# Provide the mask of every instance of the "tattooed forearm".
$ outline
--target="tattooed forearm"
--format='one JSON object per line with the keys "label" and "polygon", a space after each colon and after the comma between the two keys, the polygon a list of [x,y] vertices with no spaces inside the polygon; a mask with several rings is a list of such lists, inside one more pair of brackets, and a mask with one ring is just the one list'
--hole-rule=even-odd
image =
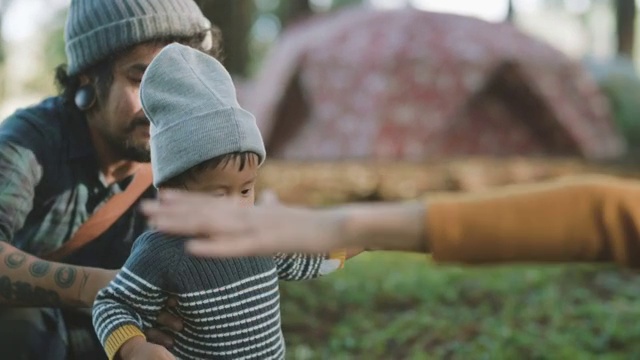
{"label": "tattooed forearm", "polygon": [[6,303],[18,303],[24,306],[32,305],[37,306],[46,306],[57,307],[61,305],[61,300],[59,295],[56,291],[48,290],[38,286],[33,287],[31,284],[25,282],[19,281],[12,282],[10,278],[6,276],[0,276],[0,296]]}
{"label": "tattooed forearm", "polygon": [[[71,265],[47,261],[17,249],[7,242],[0,240],[0,306],[25,307],[91,307],[95,298],[93,282],[92,273],[100,274],[106,270]],[[99,280],[105,276],[98,276]]]}
{"label": "tattooed forearm", "polygon": [[62,266],[56,270],[54,277],[56,284],[60,287],[64,289],[71,287],[74,284],[76,276],[76,271],[75,267],[69,266]]}
{"label": "tattooed forearm", "polygon": [[48,274],[51,266],[49,262],[40,260],[38,260],[30,264],[29,270],[31,275],[37,278],[43,277],[44,276]]}
{"label": "tattooed forearm", "polygon": [[78,298],[82,298],[82,294],[83,294],[89,278],[89,274],[83,269],[82,270],[82,277],[80,285],[78,291]]}
{"label": "tattooed forearm", "polygon": [[14,269],[19,267],[25,262],[26,258],[26,254],[25,254],[21,252],[13,252],[5,256],[5,264],[10,268]]}

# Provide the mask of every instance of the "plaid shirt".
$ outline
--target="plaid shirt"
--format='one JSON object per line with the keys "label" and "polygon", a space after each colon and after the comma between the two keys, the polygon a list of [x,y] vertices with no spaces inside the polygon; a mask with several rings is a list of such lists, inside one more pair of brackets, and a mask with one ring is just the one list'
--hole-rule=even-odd
{"label": "plaid shirt", "polygon": [[[73,111],[64,106],[60,98],[48,98],[36,106],[18,111],[0,124],[0,240],[6,241],[27,252],[38,255],[51,251],[59,247],[102,205],[113,195],[121,191],[132,178],[107,186],[101,177],[85,120],[82,114]],[[120,268],[129,254],[133,241],[148,228],[145,218],[138,213],[136,203],[103,235],[72,255],[64,261],[72,264],[111,268]],[[151,186],[142,197],[149,198],[155,196],[155,189]]]}

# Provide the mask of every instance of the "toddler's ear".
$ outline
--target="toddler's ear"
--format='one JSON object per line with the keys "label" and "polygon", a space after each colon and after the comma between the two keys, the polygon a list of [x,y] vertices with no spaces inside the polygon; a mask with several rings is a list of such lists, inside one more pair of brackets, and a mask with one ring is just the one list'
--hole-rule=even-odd
{"label": "toddler's ear", "polygon": [[267,190],[264,190],[260,193],[256,202],[256,205],[261,206],[270,206],[279,205],[280,203],[278,196],[276,192],[270,189],[265,189]]}

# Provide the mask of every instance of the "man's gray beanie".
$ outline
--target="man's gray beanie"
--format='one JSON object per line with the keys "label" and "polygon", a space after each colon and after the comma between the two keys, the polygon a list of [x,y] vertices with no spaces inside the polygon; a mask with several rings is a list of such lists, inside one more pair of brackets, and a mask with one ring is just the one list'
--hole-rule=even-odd
{"label": "man's gray beanie", "polygon": [[69,11],[65,28],[65,48],[68,64],[67,71],[69,75],[75,75],[115,52],[143,42],[162,37],[189,37],[205,31],[211,27],[210,23],[193,0],[72,0]]}
{"label": "man's gray beanie", "polygon": [[239,106],[236,97],[236,91],[230,76],[222,64],[212,57],[192,48],[175,43],[163,48],[150,64],[143,75],[140,91],[141,100],[144,112],[151,122],[150,132],[151,160],[155,187],[195,166],[215,157],[236,152],[254,152],[260,157],[260,164],[265,160],[266,152],[262,138],[253,115]]}

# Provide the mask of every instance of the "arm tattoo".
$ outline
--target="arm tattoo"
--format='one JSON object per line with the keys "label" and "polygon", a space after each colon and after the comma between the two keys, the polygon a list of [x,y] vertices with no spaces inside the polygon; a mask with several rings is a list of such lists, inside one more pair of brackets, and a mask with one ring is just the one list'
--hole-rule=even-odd
{"label": "arm tattoo", "polygon": [[26,255],[24,253],[20,252],[15,252],[8,254],[5,258],[5,264],[10,268],[14,269],[19,267],[24,263],[26,259]]}
{"label": "arm tattoo", "polygon": [[76,275],[76,271],[75,267],[69,266],[62,266],[56,270],[54,277],[56,284],[60,287],[65,289],[70,287],[74,284]]}
{"label": "arm tattoo", "polygon": [[28,283],[20,281],[12,282],[10,278],[6,276],[0,276],[0,297],[4,298],[7,302],[18,302],[22,305],[46,306],[59,307],[61,304],[60,295],[56,292],[51,290],[47,290],[38,286],[32,287],[32,285]]}
{"label": "arm tattoo", "polygon": [[83,293],[89,278],[89,274],[83,269],[82,270],[82,277],[78,292],[78,297],[81,298],[82,298],[82,293]]}
{"label": "arm tattoo", "polygon": [[50,263],[46,261],[39,260],[34,262],[30,264],[29,270],[32,276],[39,278],[44,276],[49,273],[50,267]]}

